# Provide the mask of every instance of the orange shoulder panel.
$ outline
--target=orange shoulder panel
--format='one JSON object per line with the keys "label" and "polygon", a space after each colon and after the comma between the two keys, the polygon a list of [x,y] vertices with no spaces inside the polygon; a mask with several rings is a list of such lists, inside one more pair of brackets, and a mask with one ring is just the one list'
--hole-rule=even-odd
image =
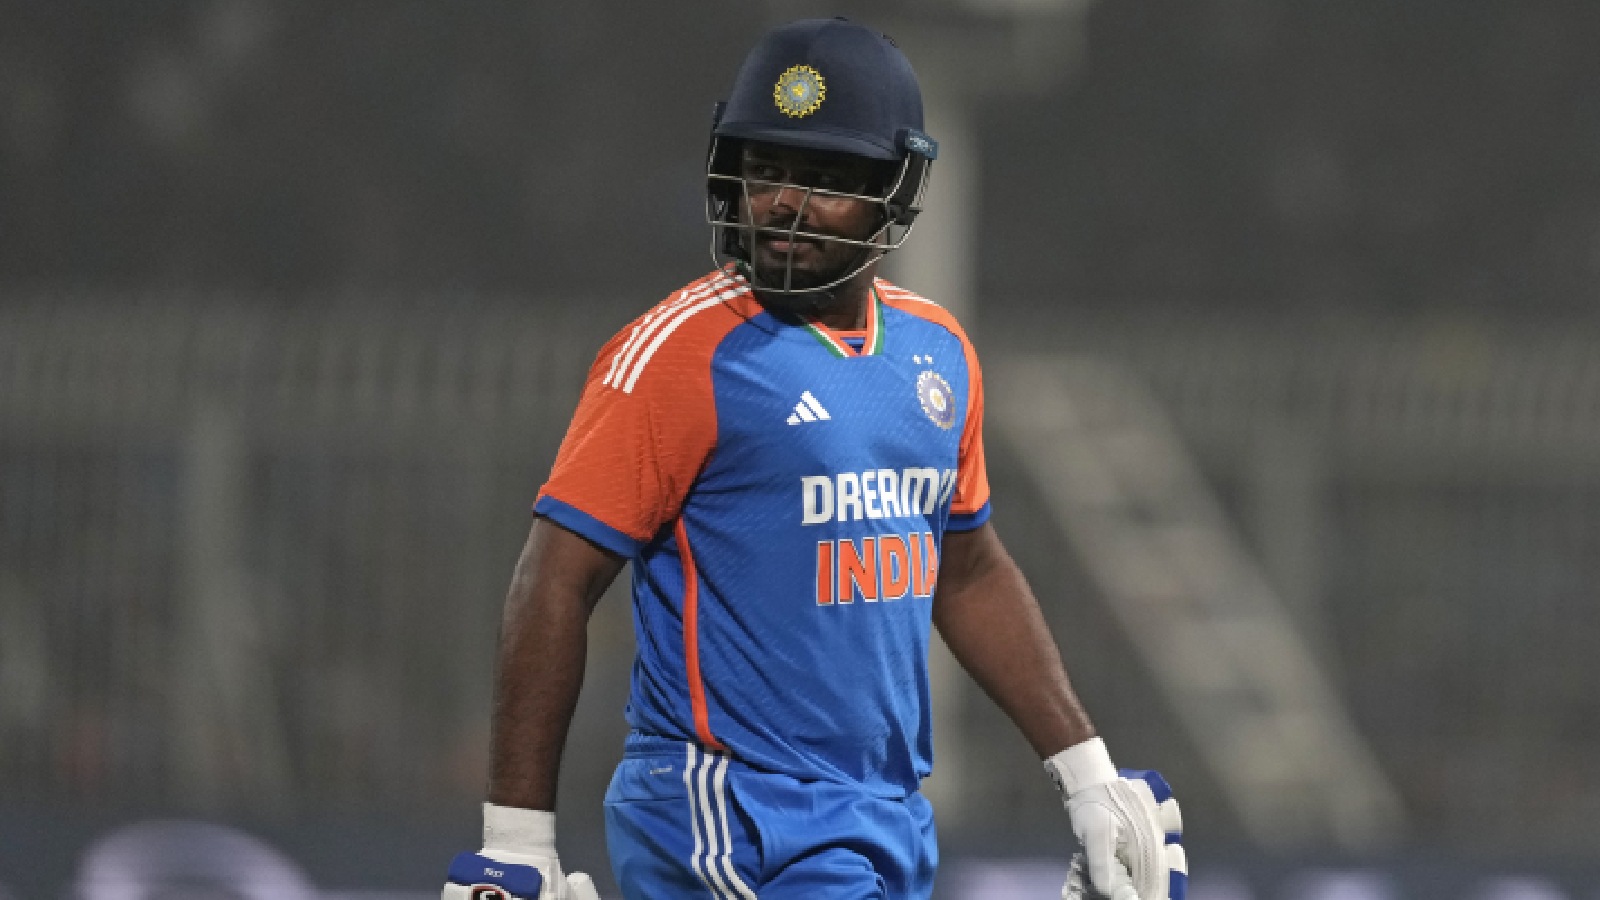
{"label": "orange shoulder panel", "polygon": [[955,514],[970,514],[978,511],[990,500],[990,488],[987,477],[982,431],[984,412],[984,387],[981,369],[975,349],[964,330],[950,312],[937,304],[880,278],[874,282],[884,303],[891,307],[942,326],[956,336],[962,345],[968,368],[968,411],[961,440],[956,488],[952,500],[951,512]]}
{"label": "orange shoulder panel", "polygon": [[550,476],[540,493],[577,509],[635,540],[646,541],[677,516],[683,500],[715,444],[717,419],[709,363],[723,338],[752,315],[748,285],[718,270],[686,286],[625,327],[604,346],[595,361]]}

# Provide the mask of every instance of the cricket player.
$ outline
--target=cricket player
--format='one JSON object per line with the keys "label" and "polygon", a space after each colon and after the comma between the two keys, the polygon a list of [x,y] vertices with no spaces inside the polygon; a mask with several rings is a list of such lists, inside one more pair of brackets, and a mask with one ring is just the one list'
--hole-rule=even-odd
{"label": "cricket player", "polygon": [[1059,788],[1086,859],[1067,892],[1132,900],[1167,900],[1183,886],[1177,807],[1157,775],[1120,774],[1073,691],[1033,594],[992,528],[982,429],[985,394],[977,356],[960,326],[943,308],[875,275],[881,258],[907,239],[938,148],[924,129],[921,94],[910,63],[885,35],[841,19],[798,21],[767,33],[749,55],[715,116],[708,162],[708,206],[715,268],[624,327],[599,353],[548,480],[506,602],[497,668],[484,850],[455,860],[444,897],[593,898],[588,876],[563,874],[555,844],[557,769],[585,667],[586,623],[599,596],[630,561],[637,645],[627,717],[632,730],[605,799],[609,859],[627,899],[926,900],[938,860],[932,810],[918,788],[933,766],[927,658],[932,627],[1022,732]]}

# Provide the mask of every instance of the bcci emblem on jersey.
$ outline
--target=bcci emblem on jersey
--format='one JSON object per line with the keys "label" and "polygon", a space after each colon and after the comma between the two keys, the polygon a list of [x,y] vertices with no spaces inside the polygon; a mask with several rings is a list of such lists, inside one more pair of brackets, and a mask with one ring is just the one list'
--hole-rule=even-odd
{"label": "bcci emblem on jersey", "polygon": [[822,75],[815,69],[806,65],[796,65],[786,70],[779,78],[774,87],[774,100],[777,108],[787,116],[801,118],[816,112],[826,97],[826,86]]}
{"label": "bcci emblem on jersey", "polygon": [[923,411],[939,428],[948,429],[953,426],[955,419],[955,406],[952,390],[946,381],[936,372],[930,370],[920,373],[917,383],[917,392]]}

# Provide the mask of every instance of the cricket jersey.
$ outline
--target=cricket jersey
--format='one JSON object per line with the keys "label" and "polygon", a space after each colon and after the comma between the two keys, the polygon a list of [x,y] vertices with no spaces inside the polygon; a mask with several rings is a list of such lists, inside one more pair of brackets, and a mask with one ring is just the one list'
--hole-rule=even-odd
{"label": "cricket jersey", "polygon": [[932,751],[927,655],[942,536],[983,525],[990,511],[982,437],[983,390],[976,354],[954,318],[941,307],[878,278],[872,285],[865,332],[840,334],[818,322],[780,318],[764,308],[731,265],[691,283],[621,330],[598,354],[551,473],[536,502],[535,512],[632,561],[636,648],[627,718],[636,732],[700,745],[753,767],[805,779],[846,783],[887,798],[908,796],[931,769]]}

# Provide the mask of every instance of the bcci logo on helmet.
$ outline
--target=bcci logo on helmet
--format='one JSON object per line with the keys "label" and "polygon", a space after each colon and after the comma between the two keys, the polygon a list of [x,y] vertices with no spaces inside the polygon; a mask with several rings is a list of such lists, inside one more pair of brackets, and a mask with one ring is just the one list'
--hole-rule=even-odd
{"label": "bcci logo on helmet", "polygon": [[930,370],[920,373],[917,383],[917,392],[923,411],[938,426],[943,429],[951,429],[955,420],[955,405],[953,392],[947,382],[937,373]]}
{"label": "bcci logo on helmet", "polygon": [[824,79],[818,71],[807,65],[797,65],[789,68],[780,76],[774,87],[774,100],[777,108],[787,116],[798,118],[808,116],[816,111],[826,97],[826,87]]}

